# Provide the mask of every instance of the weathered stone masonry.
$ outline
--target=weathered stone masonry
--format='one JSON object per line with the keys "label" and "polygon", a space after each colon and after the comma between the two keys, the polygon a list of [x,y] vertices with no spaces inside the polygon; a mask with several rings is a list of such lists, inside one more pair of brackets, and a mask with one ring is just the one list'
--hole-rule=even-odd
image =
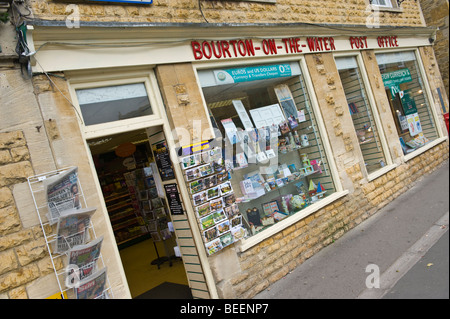
{"label": "weathered stone masonry", "polygon": [[8,298],[12,299],[23,298],[29,298],[25,288],[27,284],[40,277],[53,272],[53,270],[40,226],[24,228],[22,224],[13,194],[15,185],[27,183],[27,177],[34,174],[26,141],[22,131],[0,132],[0,298]]}

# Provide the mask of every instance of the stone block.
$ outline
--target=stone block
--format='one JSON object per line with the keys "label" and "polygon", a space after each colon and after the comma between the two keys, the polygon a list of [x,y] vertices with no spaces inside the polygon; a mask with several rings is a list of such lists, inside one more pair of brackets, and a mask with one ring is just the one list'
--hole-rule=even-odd
{"label": "stone block", "polygon": [[7,150],[0,150],[0,165],[5,165],[3,164],[11,163],[13,160],[9,150],[5,149]]}
{"label": "stone block", "polygon": [[28,230],[23,230],[4,236],[0,237],[0,251],[1,251],[18,246],[31,240],[33,240],[33,234],[31,230],[27,229]]}
{"label": "stone block", "polygon": [[17,212],[15,208],[11,206],[8,206],[8,207],[0,209],[0,236],[4,236],[11,233],[19,231],[21,227],[20,219],[19,218]]}
{"label": "stone block", "polygon": [[29,264],[44,257],[47,253],[45,241],[41,237],[41,239],[31,242],[16,248],[16,253],[21,266],[24,266]]}
{"label": "stone block", "polygon": [[39,270],[35,264],[31,264],[18,270],[13,271],[6,274],[0,277],[0,292],[2,292],[18,287],[27,283],[39,277]]}
{"label": "stone block", "polygon": [[9,249],[9,250],[2,252],[0,252],[0,275],[2,275],[10,271],[17,269],[19,265],[13,249]]}
{"label": "stone block", "polygon": [[26,145],[26,141],[22,131],[16,131],[12,132],[8,132],[0,133],[0,149],[11,148]]}
{"label": "stone block", "polygon": [[8,187],[4,187],[0,188],[0,208],[7,207],[5,206],[10,206],[14,205],[14,199],[10,190]]}
{"label": "stone block", "polygon": [[34,173],[30,162],[26,161],[15,163],[6,165],[0,166],[0,187],[10,185],[27,181],[27,178],[34,175]]}

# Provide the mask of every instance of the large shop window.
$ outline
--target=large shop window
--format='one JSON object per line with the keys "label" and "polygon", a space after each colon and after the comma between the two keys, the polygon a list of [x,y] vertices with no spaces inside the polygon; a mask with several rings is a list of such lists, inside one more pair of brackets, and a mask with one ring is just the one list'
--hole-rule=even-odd
{"label": "large shop window", "polygon": [[368,98],[366,90],[357,61],[356,57],[341,57],[336,59],[336,62],[345,94],[348,102],[349,109],[358,139],[360,147],[365,163],[366,169],[369,174],[385,166],[386,160],[382,145],[380,138],[380,133],[375,120],[373,111]]}
{"label": "large shop window", "polygon": [[295,62],[282,64],[199,71],[199,77],[212,122],[224,141],[225,164],[230,169],[231,183],[234,193],[234,200],[243,216],[243,223],[250,237],[299,212],[306,207],[314,205],[336,191],[325,152],[321,135],[318,129],[317,119],[312,107],[299,64]]}
{"label": "large shop window", "polygon": [[153,113],[144,83],[136,83],[132,84],[127,84],[103,87],[81,89],[75,90],[85,125],[92,125],[139,117],[153,114]]}
{"label": "large shop window", "polygon": [[407,154],[417,149],[438,138],[438,134],[430,106],[429,99],[426,93],[425,86],[419,68],[414,51],[401,52],[380,54],[376,55],[385,88],[387,93],[400,141],[404,154]]}

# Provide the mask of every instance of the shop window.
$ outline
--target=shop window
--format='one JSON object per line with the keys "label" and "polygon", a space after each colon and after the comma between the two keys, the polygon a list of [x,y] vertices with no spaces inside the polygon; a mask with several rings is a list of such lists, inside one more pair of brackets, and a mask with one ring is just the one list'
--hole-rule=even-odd
{"label": "shop window", "polygon": [[235,201],[243,217],[243,223],[248,231],[248,236],[252,236],[297,213],[309,206],[315,205],[323,199],[336,191],[323,143],[323,137],[318,128],[317,115],[312,107],[299,64],[295,62],[282,64],[199,71],[199,77],[212,122],[217,132],[216,137],[223,139],[225,164],[229,171]]}
{"label": "shop window", "polygon": [[135,83],[129,84],[81,89],[77,89],[76,93],[85,125],[92,125],[128,119],[135,118],[143,116],[152,115],[153,113],[144,83]]}
{"label": "shop window", "polygon": [[408,52],[385,53],[376,55],[383,81],[390,104],[402,148],[405,155],[414,151],[424,146],[430,142],[438,138],[438,134],[423,80],[414,51],[406,51]]}
{"label": "shop window", "polygon": [[357,61],[356,57],[341,57],[336,59],[336,62],[343,87],[347,100],[349,109],[355,130],[357,135],[360,148],[365,162],[366,169],[369,174],[385,166],[386,160],[381,141],[379,129],[376,124],[373,111],[368,98],[367,93]]}
{"label": "shop window", "polygon": [[392,8],[393,7],[392,2],[391,0],[372,0],[371,3],[371,4],[376,6]]}

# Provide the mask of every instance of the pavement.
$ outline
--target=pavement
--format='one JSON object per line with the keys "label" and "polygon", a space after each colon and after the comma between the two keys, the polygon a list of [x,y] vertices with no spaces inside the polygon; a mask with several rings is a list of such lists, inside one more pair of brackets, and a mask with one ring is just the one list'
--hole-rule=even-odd
{"label": "pavement", "polygon": [[448,160],[443,166],[419,181],[411,188],[368,219],[310,258],[283,278],[254,297],[254,299],[449,299],[449,165]]}

